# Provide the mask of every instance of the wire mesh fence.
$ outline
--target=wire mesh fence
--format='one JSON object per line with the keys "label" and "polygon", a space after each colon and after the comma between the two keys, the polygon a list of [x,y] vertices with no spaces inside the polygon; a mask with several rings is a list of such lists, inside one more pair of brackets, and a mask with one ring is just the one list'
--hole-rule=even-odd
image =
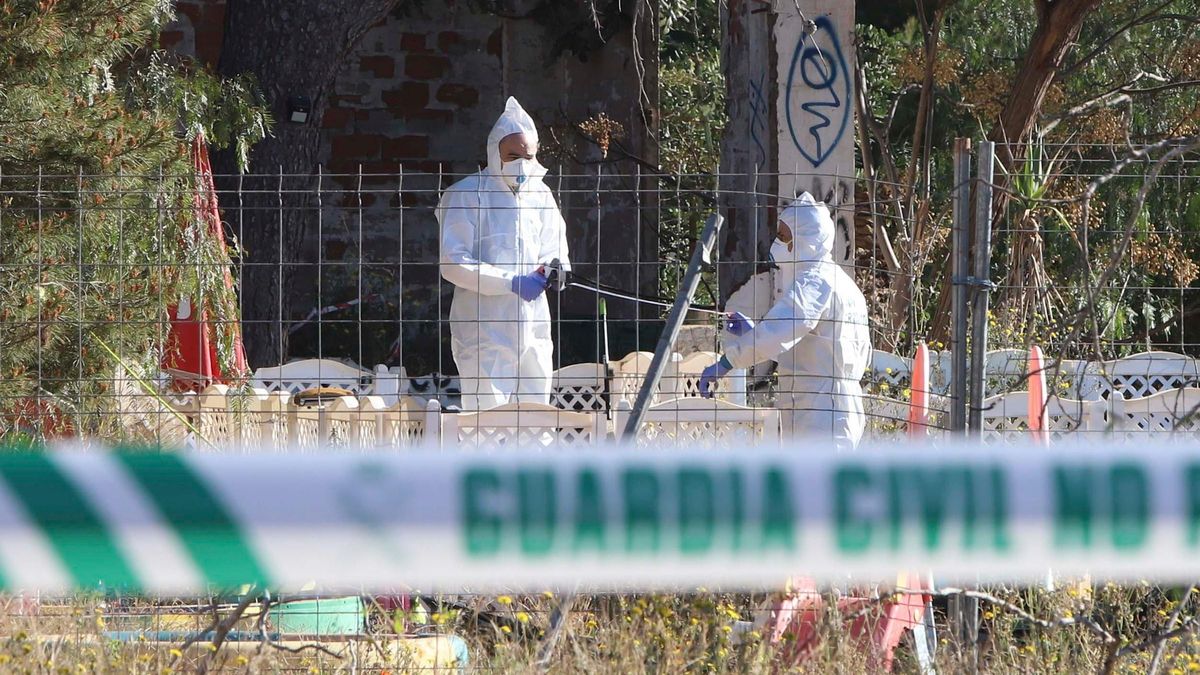
{"label": "wire mesh fence", "polygon": [[[541,192],[515,195],[501,183],[441,171],[257,176],[0,175],[0,252],[6,273],[0,335],[5,437],[34,439],[80,433],[114,439],[163,436],[169,442],[195,435],[202,396],[185,393],[223,379],[231,384],[225,422],[243,427],[246,414],[265,420],[237,437],[259,440],[264,432],[292,442],[348,425],[378,442],[404,437],[405,421],[373,419],[412,395],[411,416],[422,419],[429,399],[446,412],[478,413],[498,403],[546,404],[568,412],[603,411],[608,436],[623,405],[632,405],[707,214],[724,210],[730,219],[698,291],[655,403],[699,397],[702,374],[732,342],[723,320],[735,309],[758,322],[785,295],[769,251],[787,200],[762,190],[731,191],[730,183],[770,188],[781,176],[666,175],[652,170],[617,175],[602,165],[547,175]],[[1194,379],[1195,261],[1200,214],[1195,147],[1178,143],[1153,146],[1035,146],[994,178],[990,333],[979,357],[988,351],[988,409],[1011,409],[999,396],[1028,389],[1028,347],[1040,345],[1050,366],[1050,393],[1064,401],[1113,401],[1176,392],[1138,413],[1106,405],[1094,427],[1081,412],[1063,428],[1111,431],[1123,419],[1144,430],[1188,407]],[[869,436],[906,429],[912,384],[911,360],[919,342],[934,348],[928,390],[934,397],[928,423],[940,428],[951,383],[950,258],[953,182],[921,196],[900,183],[840,176],[857,187],[853,195],[819,194],[834,216],[837,264],[865,296],[872,352],[862,365]],[[786,351],[717,383],[717,398],[737,406],[771,407],[779,396],[829,392],[828,372],[801,381],[771,374]],[[310,401],[322,411],[337,394],[383,397],[344,412],[357,422],[327,424],[323,415],[307,431],[285,404],[243,386],[246,382],[269,392],[334,387]],[[483,265],[447,259],[447,233],[436,208],[448,188],[461,180],[461,205],[445,208],[473,229],[463,250]],[[527,301],[497,284],[545,269],[556,259],[570,262],[561,286]],[[490,273],[496,295],[474,294],[455,319],[456,279],[474,287]],[[1029,421],[998,413],[985,429],[1023,431]],[[250,360],[243,377],[235,346],[243,340]],[[702,404],[692,401],[686,416],[700,422]],[[758,205],[747,213],[722,206],[747,202]],[[515,370],[511,361],[535,362],[533,369]]]}
{"label": "wire mesh fence", "polygon": [[[505,280],[569,258],[564,288],[544,291],[547,315],[532,318],[508,288],[494,318],[465,317],[485,334],[474,356],[491,358],[491,341],[524,351],[528,334],[552,344],[548,368],[512,376],[538,382],[508,409],[469,404],[462,394],[482,390],[457,368],[451,311],[457,287],[445,275],[445,235],[436,208],[449,186],[467,177],[442,171],[215,177],[210,188],[203,175],[0,175],[0,383],[2,436],[10,444],[73,436],[213,449],[386,450],[435,441],[445,447],[567,444],[586,449],[620,433],[643,383],[706,216],[719,210],[730,218],[638,435],[639,443],[718,446],[779,443],[797,411],[797,395],[830,390],[765,364],[733,371],[715,386],[715,400],[703,399],[703,374],[729,346],[728,313],[739,310],[757,324],[788,294],[770,252],[787,199],[769,192],[780,176],[618,174],[601,165],[544,179],[554,203],[527,207],[498,188],[510,205],[487,210],[517,223],[512,233],[492,228],[478,206],[463,207],[502,256],[520,251],[559,212],[566,244],[529,254],[477,261],[502,266]],[[1200,373],[1194,339],[1200,194],[1195,146],[1040,146],[1025,161],[995,171],[988,343],[970,347],[986,364],[979,436],[1000,444],[1041,430],[1048,442],[1083,433],[1123,438],[1195,432]],[[515,635],[539,636],[551,622],[554,598],[426,597],[414,592],[392,596],[254,597],[230,623],[246,595],[172,601],[110,594],[89,605],[76,599],[12,599],[6,613],[11,624],[41,635],[84,635],[131,644],[129,657],[162,666],[194,662],[193,648],[222,632],[231,660],[279,651],[297,671],[345,665],[349,648],[362,668],[418,667],[410,650],[429,649],[436,659],[459,659],[453,631],[466,635],[471,653],[492,652]],[[954,371],[949,298],[954,185],[947,168],[938,174],[946,186],[920,195],[901,183],[847,175],[853,198],[821,193],[833,216],[836,263],[865,297],[870,352],[850,384],[860,388],[866,440],[938,436],[949,427]],[[599,636],[596,619],[641,621],[661,600],[597,595],[576,606],[570,619],[577,634]],[[762,635],[764,597],[699,594],[669,601],[729,614],[728,631]],[[398,636],[431,638],[426,647],[390,646]],[[705,641],[707,651],[735,648],[729,637]],[[497,197],[476,185],[473,204]],[[728,188],[733,183],[762,186],[748,193]],[[243,367],[236,345],[243,340],[249,358]],[[1045,353],[1031,368],[1032,346]],[[727,207],[755,203],[748,214]]]}

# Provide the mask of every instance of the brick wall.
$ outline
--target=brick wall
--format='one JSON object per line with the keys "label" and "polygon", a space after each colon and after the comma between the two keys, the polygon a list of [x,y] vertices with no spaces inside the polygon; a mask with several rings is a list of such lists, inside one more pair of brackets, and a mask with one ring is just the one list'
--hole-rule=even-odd
{"label": "brick wall", "polygon": [[[630,57],[633,41],[628,29],[585,61],[570,54],[548,55],[554,36],[536,22],[507,20],[477,11],[467,3],[450,0],[397,11],[367,32],[334,84],[321,118],[321,207],[309,223],[302,258],[306,263],[292,292],[294,314],[302,317],[312,308],[377,292],[384,300],[327,317],[318,336],[316,326],[295,332],[290,355],[347,357],[365,364],[402,362],[413,372],[452,371],[447,329],[436,320],[447,316],[452,289],[437,275],[438,228],[433,213],[439,190],[485,162],[485,139],[508,94],[518,96],[547,138],[550,127],[574,123],[600,111],[627,124],[630,146],[647,157],[654,157],[638,98],[641,81]],[[566,215],[573,260],[593,275],[632,289],[635,279],[652,284],[655,274],[631,275],[629,261],[657,257],[652,239],[626,231],[642,221],[628,212],[640,208],[652,214],[653,204],[638,204],[631,196],[599,199],[594,190],[599,180],[618,188],[612,177],[560,178],[559,173],[633,172],[632,166],[555,165],[546,159],[552,174],[548,179]],[[219,57],[224,1],[186,0],[178,3],[178,21],[162,34],[164,45],[214,64]],[[595,298],[567,297],[553,311],[570,319],[564,329],[580,332],[581,338],[560,340],[563,363],[595,358]],[[579,148],[580,157],[588,162],[600,159],[594,148]],[[400,355],[390,349],[403,329]]]}

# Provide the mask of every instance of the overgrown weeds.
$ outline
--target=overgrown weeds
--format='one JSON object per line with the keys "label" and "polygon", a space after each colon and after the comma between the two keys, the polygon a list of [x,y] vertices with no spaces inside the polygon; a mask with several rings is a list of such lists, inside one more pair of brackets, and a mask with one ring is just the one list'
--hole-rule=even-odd
{"label": "overgrown weeds", "polygon": [[[405,636],[460,635],[471,653],[464,672],[531,673],[548,617],[557,599],[550,593],[532,596],[427,598],[393,617],[373,605],[370,627],[349,650],[343,638],[312,638],[301,648],[284,648],[275,635],[249,645],[227,642],[215,650],[204,638],[190,645],[164,638],[184,632],[202,632],[224,614],[196,605],[92,595],[54,601],[8,596],[0,607],[4,615],[0,641],[0,670],[11,672],[89,673],[93,672],[166,673],[209,671],[257,673],[432,672],[418,658],[390,648]],[[766,610],[777,597],[771,594],[726,594],[705,591],[670,595],[589,596],[578,599],[548,667],[552,673],[882,673],[882,660],[846,627],[862,614],[872,630],[887,593],[852,614],[837,611],[836,590],[825,591],[825,607],[810,616],[816,636],[799,645],[793,632],[775,641]],[[955,627],[947,625],[945,603],[951,589],[933,599],[938,641],[933,665],[940,672],[1033,673],[1110,673],[1155,672],[1166,675],[1200,672],[1200,641],[1195,634],[1197,599],[1185,589],[1155,587],[1149,584],[1092,584],[1086,579],[1057,579],[1057,589],[996,587],[967,592],[979,601],[979,639],[973,644],[954,639]],[[895,652],[894,673],[921,673],[912,633],[908,631]],[[264,622],[252,610],[238,623],[237,631],[262,631]],[[184,607],[199,608],[189,626],[179,624]],[[788,653],[804,653],[801,659],[785,658]]]}

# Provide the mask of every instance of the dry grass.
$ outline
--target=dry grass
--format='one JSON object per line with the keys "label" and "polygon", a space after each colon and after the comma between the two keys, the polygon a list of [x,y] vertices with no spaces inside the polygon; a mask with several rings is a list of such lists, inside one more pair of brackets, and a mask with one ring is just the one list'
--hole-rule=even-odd
{"label": "dry grass", "polygon": [[[65,601],[35,603],[10,596],[1,604],[0,672],[61,673],[169,673],[200,672],[275,673],[428,672],[393,647],[400,642],[391,627],[407,623],[411,634],[458,634],[467,640],[472,658],[466,672],[533,673],[539,640],[554,600],[546,595],[457,598],[453,608],[443,605],[397,617],[374,611],[371,633],[352,643],[327,640],[324,651],[310,645],[293,654],[277,644],[258,642],[227,643],[217,650],[210,643],[154,642],[149,639],[113,640],[111,630],[205,630],[214,616],[204,605],[169,605],[80,595]],[[1091,585],[1081,582],[1063,584],[1060,590],[991,588],[981,603],[982,631],[976,648],[953,641],[939,606],[938,672],[1037,673],[1146,673],[1157,645],[1164,645],[1159,673],[1174,675],[1200,671],[1200,642],[1191,631],[1196,602],[1194,596],[1179,606],[1185,592],[1144,585]],[[859,673],[879,671],[878,663],[843,629],[847,618],[826,610],[818,620],[820,640],[798,664],[778,657],[791,644],[770,644],[763,628],[740,630],[736,621],[751,620],[768,596],[701,593],[685,595],[593,596],[578,599],[548,669],[554,673]],[[919,673],[910,635],[897,651],[894,673]],[[256,604],[235,629],[256,630]],[[1176,631],[1166,633],[1173,618]]]}

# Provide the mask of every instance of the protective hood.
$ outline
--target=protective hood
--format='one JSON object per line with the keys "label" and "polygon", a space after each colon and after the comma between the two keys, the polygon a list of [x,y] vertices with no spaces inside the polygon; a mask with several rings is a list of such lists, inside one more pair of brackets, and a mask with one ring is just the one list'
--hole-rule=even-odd
{"label": "protective hood", "polygon": [[[487,138],[487,172],[499,179],[502,175],[502,163],[499,150],[499,142],[510,134],[523,133],[534,142],[538,142],[538,134],[533,120],[514,97],[508,97],[505,109],[492,128]],[[534,168],[529,178],[540,179],[546,174],[546,169],[534,159]]]}
{"label": "protective hood", "polygon": [[783,260],[775,259],[776,264],[795,263],[810,263],[831,261],[834,236],[834,224],[825,203],[816,201],[809,192],[804,192],[780,213],[779,217],[791,230],[793,237],[792,249]]}

